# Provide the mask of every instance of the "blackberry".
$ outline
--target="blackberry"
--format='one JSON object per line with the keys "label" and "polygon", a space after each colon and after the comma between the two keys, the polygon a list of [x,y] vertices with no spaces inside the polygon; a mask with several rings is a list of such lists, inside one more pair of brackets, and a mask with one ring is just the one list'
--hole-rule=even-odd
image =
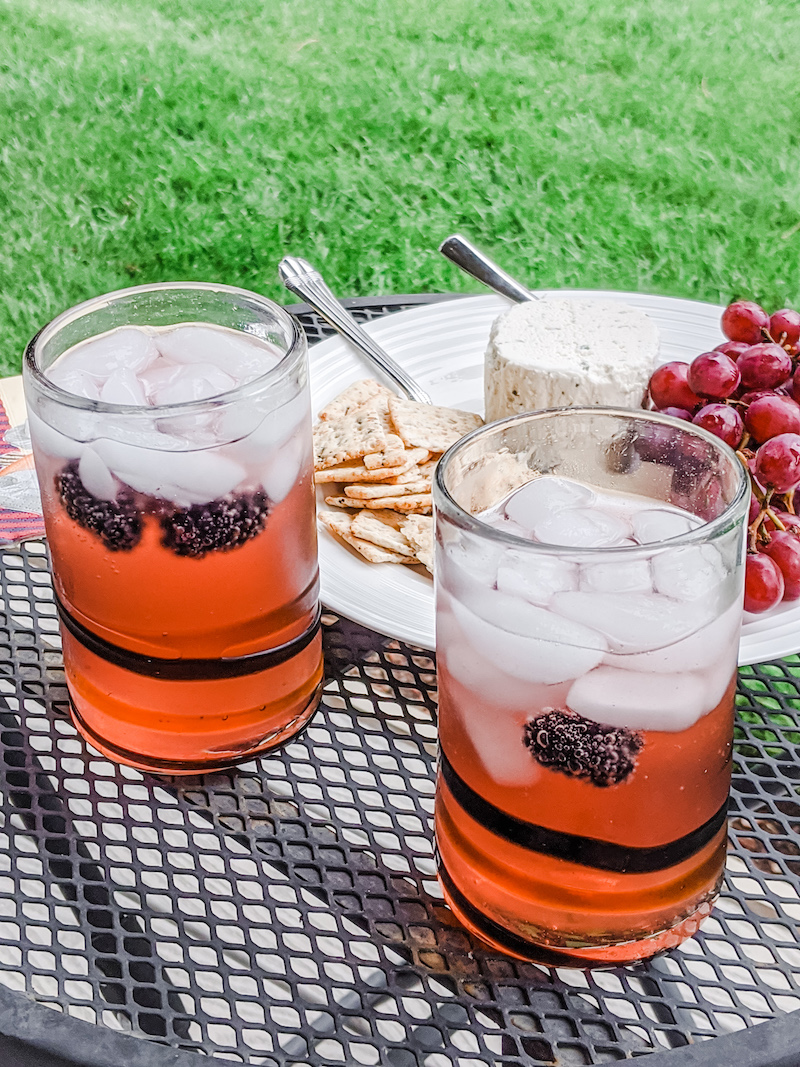
{"label": "blackberry", "polygon": [[193,505],[187,508],[163,510],[160,519],[162,530],[162,544],[180,556],[200,558],[210,551],[230,550],[254,537],[263,530],[270,510],[270,499],[262,490],[223,498],[201,505]]}
{"label": "blackberry", "polygon": [[72,460],[55,478],[56,489],[69,517],[79,525],[97,535],[108,549],[115,551],[129,551],[137,545],[141,537],[143,525],[134,495],[130,490],[122,489],[113,501],[97,498],[86,489],[78,473],[78,460]]}
{"label": "blackberry", "polygon": [[595,722],[573,713],[548,708],[546,713],[527,723],[524,729],[524,742],[538,762],[573,777],[588,779],[597,786],[605,787],[626,781],[636,767],[636,757],[645,743],[641,734],[623,727],[613,727]]}

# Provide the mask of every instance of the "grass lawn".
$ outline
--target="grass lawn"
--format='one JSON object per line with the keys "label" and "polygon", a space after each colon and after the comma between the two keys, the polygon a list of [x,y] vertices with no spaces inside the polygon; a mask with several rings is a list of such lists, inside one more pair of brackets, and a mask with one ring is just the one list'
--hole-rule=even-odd
{"label": "grass lawn", "polygon": [[744,294],[774,307],[800,304],[800,98],[797,69],[800,29],[795,0],[493,0],[229,0],[0,0],[0,373],[17,370],[24,342],[43,322],[71,304],[103,291],[156,280],[201,279],[240,284],[290,303],[276,276],[277,262],[287,252],[305,256],[321,268],[339,295],[424,291],[480,291],[435,251],[443,236],[461,230],[531,285],[634,289],[720,301]]}

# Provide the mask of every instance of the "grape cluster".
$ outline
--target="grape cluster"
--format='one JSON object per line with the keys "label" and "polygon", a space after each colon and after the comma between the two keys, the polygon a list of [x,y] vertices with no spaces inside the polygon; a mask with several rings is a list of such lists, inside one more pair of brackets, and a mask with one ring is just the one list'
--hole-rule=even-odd
{"label": "grape cluster", "polygon": [[745,610],[763,613],[783,600],[800,599],[800,520],[795,513],[800,483],[800,312],[784,308],[770,316],[757,303],[742,300],[734,302],[724,310],[721,325],[727,340],[711,351],[700,354],[689,364],[674,361],[657,368],[649,382],[649,397],[656,410],[703,427],[735,449],[750,476],[751,496],[745,581]]}

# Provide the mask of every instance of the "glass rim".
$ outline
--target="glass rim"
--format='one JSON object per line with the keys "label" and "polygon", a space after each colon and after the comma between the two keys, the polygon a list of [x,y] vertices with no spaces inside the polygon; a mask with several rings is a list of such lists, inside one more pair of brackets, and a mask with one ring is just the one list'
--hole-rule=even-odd
{"label": "glass rim", "polygon": [[[552,408],[516,414],[478,427],[454,443],[444,454],[437,465],[433,481],[434,516],[441,512],[462,529],[513,548],[549,554],[581,556],[585,554],[617,554],[630,556],[639,553],[650,555],[662,547],[676,548],[711,539],[730,526],[731,516],[741,504],[750,487],[745,469],[733,450],[723,441],[705,429],[688,422],[654,411],[608,407],[577,407],[573,408]],[[588,547],[560,545],[536,541],[495,527],[468,512],[457,503],[445,485],[445,475],[450,465],[462,449],[489,432],[515,424],[558,416],[570,417],[588,415],[605,415],[629,420],[640,419],[682,430],[705,441],[732,463],[737,475],[738,484],[736,492],[719,516],[684,533],[655,542],[641,545],[601,546]]]}
{"label": "glass rim", "polygon": [[[98,413],[152,418],[156,415],[192,414],[242,399],[254,389],[282,377],[293,356],[305,345],[305,335],[296,319],[277,303],[262,295],[240,287],[219,283],[187,281],[152,283],[119,289],[88,299],[65,310],[43,326],[27,344],[23,356],[23,367],[47,397],[69,407]],[[68,391],[51,381],[37,363],[36,355],[43,345],[67,324],[112,303],[119,298],[155,292],[166,292],[175,290],[212,292],[229,295],[245,296],[263,306],[287,327],[290,339],[288,347],[275,364],[262,374],[227,391],[201,399],[154,406],[111,403],[107,401],[93,400]]]}

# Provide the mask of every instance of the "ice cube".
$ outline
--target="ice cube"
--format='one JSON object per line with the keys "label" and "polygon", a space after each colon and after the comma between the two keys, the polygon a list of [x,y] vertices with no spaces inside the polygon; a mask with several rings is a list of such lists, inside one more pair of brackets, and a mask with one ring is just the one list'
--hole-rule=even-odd
{"label": "ice cube", "polygon": [[237,380],[213,363],[200,363],[179,365],[177,374],[167,375],[162,368],[155,382],[148,376],[148,396],[153,405],[160,405],[178,404],[210,398],[231,391],[237,384]]}
{"label": "ice cube", "polygon": [[100,399],[100,388],[96,379],[84,371],[77,368],[72,368],[67,362],[62,365],[58,361],[47,372],[48,379],[62,389],[74,395],[94,400]]}
{"label": "ice cube", "polygon": [[47,372],[53,381],[53,372],[60,366],[89,373],[101,383],[116,369],[127,368],[137,374],[158,357],[158,352],[152,333],[145,329],[134,327],[124,327],[84,343],[67,352],[57,360]]}
{"label": "ice cube", "polygon": [[726,570],[719,553],[713,545],[703,545],[665,549],[654,556],[652,562],[655,588],[657,592],[678,599],[691,601],[709,598],[720,591],[720,587],[726,576]]}
{"label": "ice cube", "polygon": [[287,497],[297,481],[307,449],[305,440],[298,435],[272,454],[262,468],[262,485],[272,503],[277,504]]}
{"label": "ice cube", "polygon": [[461,599],[475,598],[479,602],[487,590],[493,589],[496,583],[497,573],[503,553],[503,548],[494,543],[463,532],[449,530],[446,535],[455,539],[446,543],[442,554],[443,564],[443,585]]}
{"label": "ice cube", "polygon": [[610,593],[640,592],[649,593],[653,588],[649,562],[641,559],[586,563],[581,566],[580,586],[581,590],[593,592]]}
{"label": "ice cube", "polygon": [[[477,615],[457,600],[452,601],[453,612],[460,628],[474,649],[505,673],[528,682],[551,685],[575,678],[601,663],[604,649],[596,647],[599,635],[577,624],[572,624],[526,602],[494,591],[489,613],[495,614],[491,607],[498,608],[497,616],[492,622]],[[526,626],[522,617],[527,607],[531,629],[524,635],[519,631]],[[511,610],[505,613],[502,608],[509,605]],[[516,629],[508,628],[512,623]]]}
{"label": "ice cube", "polygon": [[102,386],[100,393],[100,398],[103,402],[124,405],[147,406],[147,400],[143,386],[133,371],[128,368],[120,368],[113,371]]}
{"label": "ice cube", "polygon": [[84,445],[50,426],[31,410],[28,410],[28,418],[32,441],[37,451],[56,458],[71,459],[77,458],[81,455]]}
{"label": "ice cube", "polygon": [[537,540],[543,543],[571,547],[612,547],[619,544],[630,535],[630,525],[618,516],[604,512],[598,509],[582,508],[565,508],[557,512],[552,512],[538,520],[533,527],[533,533]]}
{"label": "ice cube", "polygon": [[[529,700],[525,698],[530,688],[529,684],[499,673],[494,666],[475,653],[459,634],[455,639],[440,640],[443,651],[441,662],[449,678],[439,683],[452,692],[450,713],[459,724],[451,723],[450,731],[457,729],[465,733],[489,776],[499,784],[523,786],[532,785],[541,772],[523,743],[524,727]],[[500,696],[501,692],[508,695],[507,701]],[[467,693],[458,692],[462,687]]]}
{"label": "ice cube", "polygon": [[520,597],[536,605],[546,606],[555,593],[578,589],[578,570],[577,565],[542,552],[529,554],[509,550],[503,556],[497,571],[497,589],[505,594]]}
{"label": "ice cube", "polygon": [[160,356],[138,375],[139,379],[143,386],[150,403],[156,403],[155,397],[160,389],[169,385],[184,372],[185,365],[173,363]]}
{"label": "ice cube", "polygon": [[647,509],[632,515],[632,525],[634,537],[639,544],[653,543],[668,539],[688,532],[698,524],[689,516],[672,509]]}
{"label": "ice cube", "polygon": [[241,384],[265,373],[276,365],[280,357],[276,351],[259,340],[247,338],[241,334],[225,331],[208,326],[186,325],[158,334],[157,341],[159,352],[168,359],[176,363],[211,363],[221,369]]}
{"label": "ice cube", "polygon": [[532,532],[538,524],[553,514],[567,509],[590,505],[594,502],[595,494],[589,487],[567,479],[551,476],[543,476],[528,483],[515,491],[507,498],[504,508],[506,516],[526,531]]}
{"label": "ice cube", "polygon": [[262,405],[242,401],[229,404],[219,414],[216,429],[219,440],[232,442],[227,449],[228,454],[248,462],[260,462],[297,432],[310,434],[310,409],[307,396],[301,394],[270,411],[265,412]]}
{"label": "ice cube", "polygon": [[570,688],[566,701],[568,709],[594,721],[615,727],[625,727],[635,730],[681,731],[691,726],[714,706],[708,703],[705,681],[701,675],[688,673],[655,675],[619,670],[609,666],[601,666],[576,680]]}
{"label": "ice cube", "polygon": [[635,593],[608,593],[580,591],[555,594],[550,607],[565,617],[597,630],[609,640],[612,651],[629,653],[649,651],[665,647],[694,633],[705,624],[713,613],[713,608],[696,603],[679,602],[657,594]]}
{"label": "ice cube", "polygon": [[78,470],[80,479],[86,489],[95,497],[105,500],[115,500],[117,493],[117,484],[109,469],[91,445],[87,445],[83,450],[79,463]]}
{"label": "ice cube", "polygon": [[650,652],[627,654],[608,654],[604,659],[605,663],[626,670],[664,674],[673,672],[713,670],[720,661],[736,663],[742,617],[741,603],[737,599],[726,611],[687,637],[672,644]]}
{"label": "ice cube", "polygon": [[206,503],[227,495],[243,480],[246,471],[231,459],[208,450],[167,453],[150,448],[144,448],[102,438],[93,445],[97,453],[115,475],[138,492],[177,503]]}

